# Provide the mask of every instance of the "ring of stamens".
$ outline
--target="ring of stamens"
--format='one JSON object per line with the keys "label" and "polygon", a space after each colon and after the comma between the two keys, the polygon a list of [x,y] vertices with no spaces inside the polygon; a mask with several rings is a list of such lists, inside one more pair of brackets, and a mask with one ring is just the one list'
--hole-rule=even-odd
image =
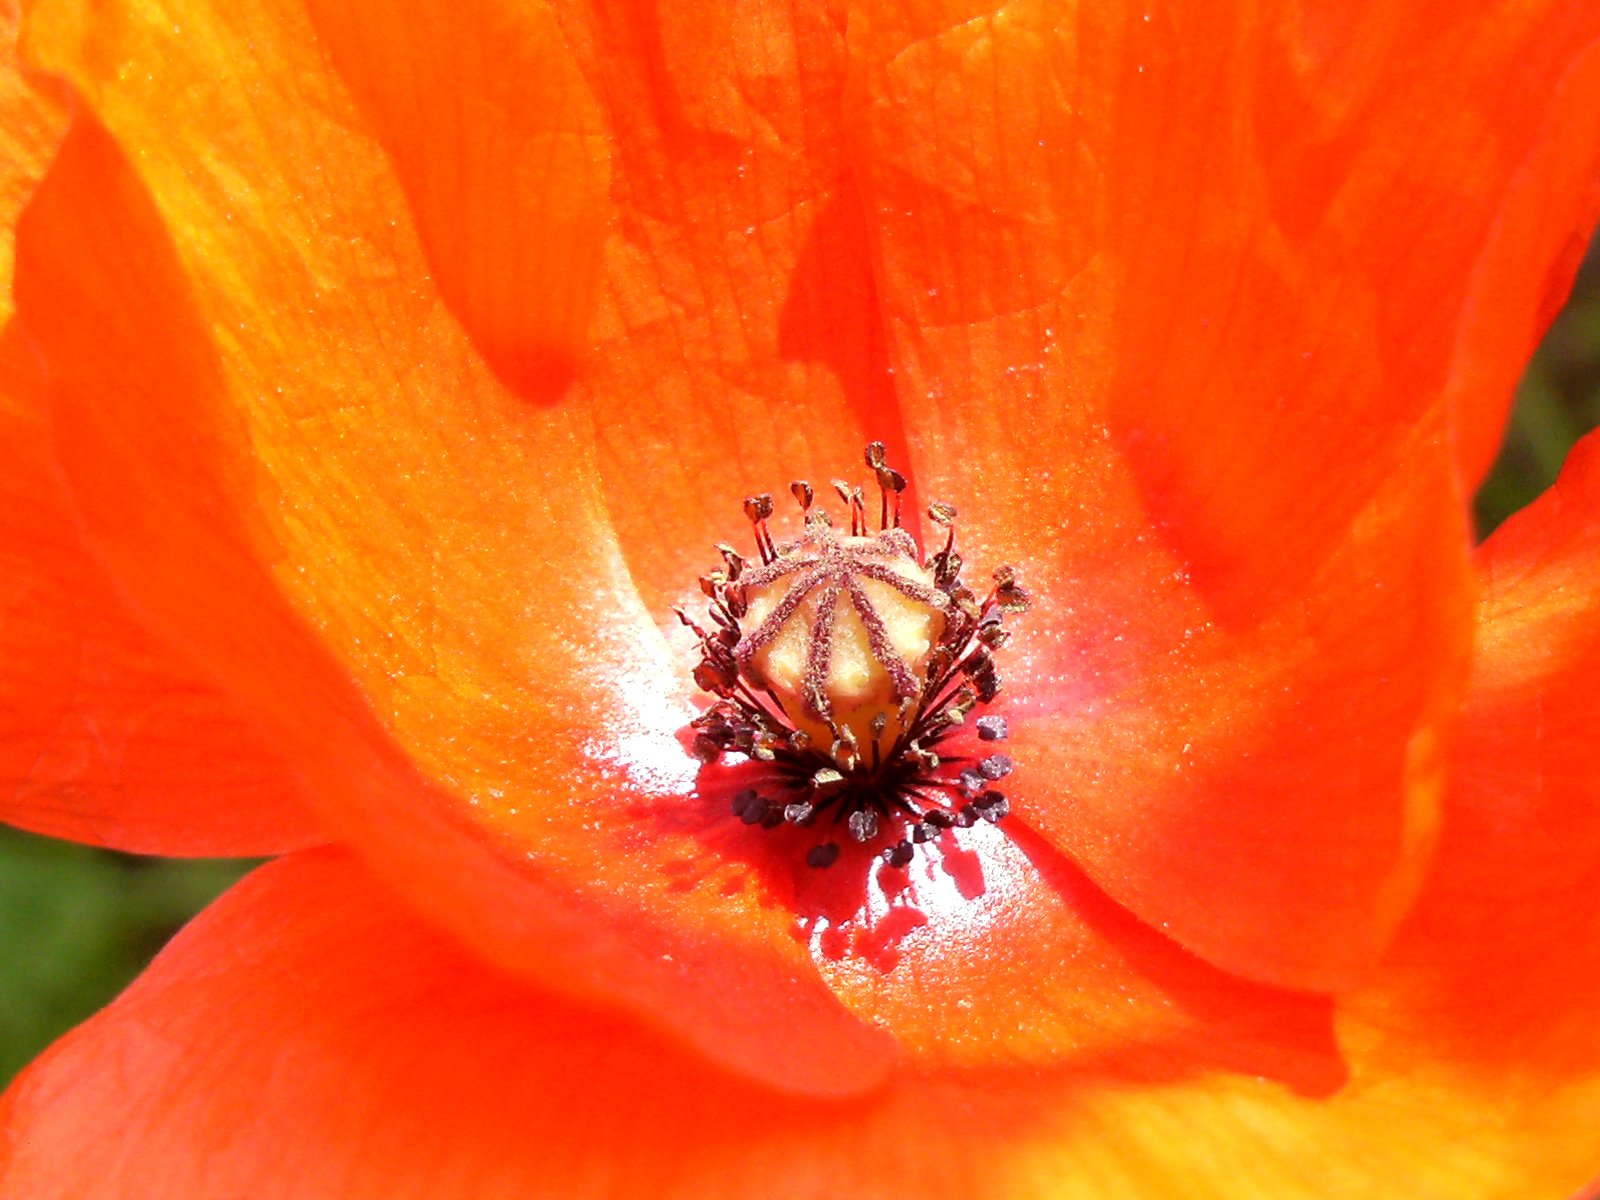
{"label": "ring of stamens", "polygon": [[[695,681],[717,699],[695,721],[694,753],[708,764],[735,753],[769,767],[765,780],[735,796],[732,810],[745,824],[812,826],[827,816],[857,843],[890,840],[880,855],[890,866],[906,867],[919,846],[948,829],[1004,818],[1010,803],[994,785],[1012,770],[1004,754],[952,753],[951,740],[975,709],[994,700],[1002,687],[993,654],[1009,637],[1003,618],[1027,607],[1028,597],[1010,566],[995,570],[993,586],[981,601],[963,582],[954,533],[955,509],[939,502],[929,506],[928,519],[947,530],[943,548],[925,558],[900,520],[905,478],[887,465],[882,443],[871,444],[865,457],[880,487],[879,530],[871,534],[863,492],[839,480],[832,485],[849,509],[850,533],[837,531],[807,482],[790,485],[806,522],[799,538],[779,546],[768,525],[774,509],[770,494],[748,497],[743,507],[753,527],[760,564],[750,564],[730,546],[718,546],[725,566],[701,578],[711,617],[710,629],[677,612],[701,643]],[[835,669],[841,612],[853,613],[870,667],[866,679],[878,687],[847,711],[840,710],[846,694]],[[773,669],[774,647],[785,629],[808,614],[802,667],[797,674]],[[1007,733],[1004,717],[983,715],[974,722],[979,743],[999,742]],[[831,865],[841,853],[837,840],[813,844],[806,861],[817,868]],[[881,589],[876,602],[865,583]]]}

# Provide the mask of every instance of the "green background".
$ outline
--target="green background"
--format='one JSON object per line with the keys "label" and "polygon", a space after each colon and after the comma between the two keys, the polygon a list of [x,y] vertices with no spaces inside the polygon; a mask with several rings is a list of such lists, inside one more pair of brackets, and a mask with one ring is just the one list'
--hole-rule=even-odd
{"label": "green background", "polygon": [[[247,862],[143,859],[40,838],[0,827],[0,1084],[55,1038],[111,999],[189,917],[251,866]],[[1485,533],[1536,496],[1553,479],[1571,443],[1600,422],[1600,242],[1596,242],[1567,306],[1554,324],[1523,379],[1502,457],[1477,498],[1478,525]]]}

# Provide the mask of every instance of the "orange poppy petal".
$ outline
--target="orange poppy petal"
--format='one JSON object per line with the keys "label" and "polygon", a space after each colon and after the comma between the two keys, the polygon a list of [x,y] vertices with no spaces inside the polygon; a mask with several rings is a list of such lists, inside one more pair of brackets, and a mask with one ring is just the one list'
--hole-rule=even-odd
{"label": "orange poppy petal", "polygon": [[[147,853],[248,855],[269,853],[320,841],[320,827],[305,807],[288,768],[228,699],[139,625],[83,546],[70,505],[50,464],[36,352],[9,322],[0,338],[0,444],[6,448],[0,498],[0,723],[0,819],[38,832]],[[16,10],[0,3],[0,323],[11,318],[12,229],[60,137],[66,119],[61,102],[22,78],[15,61]]]}
{"label": "orange poppy petal", "polygon": [[[339,193],[346,209],[263,230],[192,177],[194,155],[173,150],[169,131],[219,120],[230,130],[250,128],[270,91],[207,86],[225,77],[230,29],[186,14],[181,51],[220,55],[182,89],[158,81],[182,56],[149,54],[169,36],[166,22],[97,26],[91,37],[42,9],[34,31],[44,59],[77,70],[96,109],[142,148],[136,176],[97,125],[76,129],[23,229],[23,313],[51,365],[58,450],[87,525],[128,589],[264,713],[310,782],[328,820],[417,902],[497,961],[572,991],[633,1004],[730,1064],[794,1088],[844,1092],[874,1082],[898,1049],[961,1059],[1087,1057],[1120,1045],[1145,1013],[1144,1038],[1213,1043],[1216,1057],[1259,1062],[1279,1045],[1261,1025],[1286,1026],[1312,1059],[1327,1057],[1326,1005],[1226,980],[1117,911],[1080,879],[1064,886],[1009,843],[957,857],[966,882],[928,879],[916,907],[878,914],[816,884],[793,851],[760,842],[727,816],[727,798],[698,782],[676,735],[690,714],[686,679],[632,590],[597,491],[589,418],[565,402],[536,408],[506,393],[448,323],[419,316],[420,249],[408,242],[379,158],[333,92],[304,107],[283,97],[272,148],[237,157],[253,174],[248,195],[294,193],[303,162],[365,163],[375,183]],[[254,29],[253,59],[286,56],[265,78],[313,86],[305,29]],[[320,231],[347,225],[391,231],[377,249]],[[114,86],[82,63],[150,61],[156,77],[118,69]],[[974,864],[995,872],[988,900],[963,898]],[[315,278],[362,278],[360,293],[311,286]],[[349,674],[381,716],[380,730],[344,677]],[[1071,943],[1074,969],[1060,971],[1059,948]],[[956,1005],[955,983],[982,1009]],[[1007,970],[983,973],[984,950]]]}
{"label": "orange poppy petal", "polygon": [[[1099,6],[1064,23],[1052,6],[865,6],[852,37],[858,85],[850,94],[901,401],[923,487],[968,508],[970,563],[1019,562],[1042,598],[1034,631],[1018,640],[1013,702],[1040,715],[1029,752],[1038,780],[1024,810],[1116,897],[1208,958],[1255,977],[1314,987],[1348,987],[1380,948],[1424,866],[1438,772],[1435,744],[1470,633],[1455,464],[1499,428],[1505,393],[1593,209],[1600,145],[1600,9],[1566,0],[1535,5],[1511,24],[1498,9],[1329,5],[1264,16],[1203,6]],[[1498,333],[1461,351],[1459,338],[1492,321]]]}
{"label": "orange poppy petal", "polygon": [[615,152],[614,226],[604,254],[604,290],[578,392],[593,414],[604,499],[636,585],[652,613],[700,599],[694,580],[714,561],[713,543],[750,544],[739,502],[749,493],[774,492],[787,515],[789,482],[806,478],[822,490],[834,476],[862,477],[862,447],[873,438],[897,442],[899,425],[869,260],[868,225],[847,158],[841,97],[848,65],[843,22],[824,4],[604,3],[558,0],[561,25],[605,115]]}
{"label": "orange poppy petal", "polygon": [[25,79],[17,61],[16,43],[19,14],[16,0],[0,0],[0,325],[9,319],[12,311],[10,291],[13,255],[13,230],[16,218],[38,180],[59,138],[64,116],[59,98],[44,88],[42,81]]}
{"label": "orange poppy petal", "polygon": [[74,513],[52,467],[31,350],[13,326],[0,340],[0,441],[5,447],[5,469],[0,475],[0,659],[0,818],[36,832],[138,852],[183,855],[252,855],[274,853],[324,840],[323,827],[306,804],[301,783],[261,728],[173,647],[141,626],[83,544]]}
{"label": "orange poppy petal", "polygon": [[1451,753],[1451,783],[1436,868],[1393,954],[1440,997],[1425,1037],[1452,1053],[1514,1064],[1528,1078],[1600,1077],[1600,932],[1593,900],[1600,886],[1600,745],[1594,735],[1600,713],[1600,440],[1592,434],[1573,451],[1557,482],[1542,498],[1504,524],[1478,551],[1478,568],[1483,581],[1478,642],[1463,721]]}
{"label": "orange poppy petal", "polygon": [[[341,320],[362,325],[378,298],[372,291],[328,301],[304,329],[326,328],[317,374],[264,338],[243,354],[216,356],[235,323],[206,321],[204,305],[282,302],[272,287],[220,290],[213,272],[257,264],[208,252],[195,277],[185,273],[147,195],[103,130],[79,119],[23,221],[18,240],[18,314],[49,364],[56,455],[95,546],[149,618],[229,682],[293,759],[329,828],[358,845],[399,883],[491,956],[583,994],[620,995],[730,1062],[801,1089],[852,1090],[877,1077],[892,1046],[837,1004],[780,914],[764,912],[755,899],[687,885],[668,871],[672,842],[650,843],[634,810],[693,775],[672,733],[688,715],[675,678],[661,679],[659,635],[640,615],[607,543],[579,460],[584,444],[563,412],[498,442],[487,460],[467,453],[473,426],[395,421],[389,404],[408,409],[418,395],[358,375],[388,360],[378,351],[343,360],[362,341]],[[504,415],[513,401],[459,343],[455,326],[431,325],[429,398]],[[514,521],[470,480],[476,469],[538,501]],[[392,483],[349,494],[347,470],[383,464]],[[242,402],[264,370],[283,409]],[[790,1068],[787,1057],[809,1047],[811,1069]],[[550,561],[574,572],[551,580]],[[258,458],[242,452],[256,432]]]}
{"label": "orange poppy petal", "polygon": [[[533,405],[507,391],[435,300],[402,191],[303,19],[245,8],[95,13],[45,3],[30,26],[34,53],[72,78],[115,136],[139,147],[137,175],[93,123],[76,128],[22,233],[22,313],[51,366],[58,455],[91,535],[138,603],[262,712],[312,785],[323,816],[423,905],[496,960],[575,992],[623,999],[730,1064],[799,1090],[848,1091],[872,1084],[895,1052],[894,1043],[838,1003],[785,913],[729,871],[704,876],[691,760],[676,737],[691,715],[686,674],[638,600],[597,491],[592,417],[575,404]],[[325,163],[340,162],[347,179],[330,194],[319,181]],[[196,162],[227,161],[223,175],[196,177]]]}
{"label": "orange poppy petal", "polygon": [[488,362],[510,386],[537,402],[555,400],[571,382],[576,349],[584,345],[593,311],[607,211],[609,153],[597,110],[547,3],[510,5],[484,0],[444,7],[415,0],[385,4],[311,0],[307,7],[317,34],[400,180],[438,291]]}
{"label": "orange poppy petal", "polygon": [[761,1197],[1024,1197],[1065,1195],[1319,1200],[1336,1193],[1383,1199],[1470,1196],[1484,1200],[1559,1200],[1584,1180],[1600,1141],[1591,1122],[1595,1092],[1477,1091],[1428,1063],[1373,1064],[1340,1092],[1301,1096],[1262,1078],[1188,1074],[1158,1060],[1101,1071],[902,1075],[871,1096],[839,1101],[789,1097],[728,1076],[617,1015],[536,992],[463,956],[455,943],[396,909],[345,856],[317,851],[262,867],[183,932],[119,1001],[54,1047],[0,1101],[0,1196],[15,1200],[247,1195],[260,1200],[309,1195],[349,1200],[435,1196],[554,1195]]}

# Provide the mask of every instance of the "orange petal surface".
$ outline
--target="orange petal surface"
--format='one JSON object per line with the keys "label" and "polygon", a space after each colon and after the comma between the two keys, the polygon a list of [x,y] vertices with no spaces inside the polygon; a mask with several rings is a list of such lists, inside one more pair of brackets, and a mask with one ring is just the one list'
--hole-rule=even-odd
{"label": "orange petal surface", "polygon": [[37,352],[11,321],[12,226],[60,139],[65,107],[41,80],[24,80],[15,60],[16,9],[0,4],[0,245],[0,444],[6,448],[0,483],[0,718],[0,818],[38,832],[136,851],[175,854],[263,854],[314,842],[322,836],[286,763],[212,681],[140,625],[84,545],[71,506],[50,458]]}
{"label": "orange petal surface", "polygon": [[724,1074],[603,1007],[575,1005],[487,969],[393,903],[347,856],[312,851],[263,867],[183,932],[127,994],[40,1059],[0,1101],[0,1195],[9,1200],[319,1195],[344,1200],[553,1195],[764,1197],[1022,1197],[1066,1195],[1309,1200],[1344,1194],[1410,1200],[1561,1200],[1592,1165],[1591,1113],[1570,1090],[1516,1098],[1473,1091],[1441,1072],[1373,1061],[1337,1095],[1302,1096],[1266,1079],[1186,1073],[1182,1058],[1156,1056],[1109,1070],[899,1074],[871,1096],[831,1101],[783,1095]]}
{"label": "orange petal surface", "polygon": [[1433,839],[1443,737],[1471,631],[1457,467],[1480,470],[1515,375],[1593,217],[1600,146],[1600,9],[1560,1],[1521,8],[1513,23],[1498,5],[1312,4],[1267,13],[1202,4],[1085,6],[857,5],[852,8],[853,125],[902,412],[924,491],[970,506],[969,563],[1016,562],[1043,599],[1008,682],[1020,720],[1018,807],[1116,898],[1212,961],[1260,979],[1320,988],[1348,988],[1372,962],[1415,889]]}
{"label": "orange petal surface", "polygon": [[1483,583],[1478,640],[1464,718],[1451,755],[1451,781],[1437,865],[1392,955],[1439,999],[1419,1040],[1437,1053],[1489,1059],[1532,1080],[1600,1077],[1600,928],[1592,901],[1600,882],[1600,754],[1594,734],[1600,711],[1600,516],[1600,438],[1592,434],[1573,451],[1557,482],[1542,498],[1504,524],[1479,550],[1477,566]]}
{"label": "orange petal surface", "polygon": [[554,400],[571,380],[576,350],[586,342],[608,218],[609,151],[597,110],[547,2],[513,5],[481,0],[466,5],[346,3],[314,0],[307,7],[319,38],[400,180],[439,294],[507,385],[536,401]]}
{"label": "orange petal surface", "polygon": [[303,785],[265,730],[176,648],[141,625],[85,545],[50,456],[32,350],[13,326],[0,340],[0,432],[6,448],[0,500],[0,618],[0,818],[33,831],[137,852],[182,855],[252,855],[272,853],[325,840],[324,828],[306,803]]}
{"label": "orange petal surface", "polygon": [[[243,354],[221,359],[198,304],[221,297],[184,275],[144,190],[98,126],[77,122],[19,233],[19,315],[50,363],[54,447],[87,529],[132,596],[253,706],[295,760],[324,819],[490,955],[585,994],[623,995],[716,1053],[800,1088],[856,1088],[880,1071],[887,1043],[840,1007],[777,915],[765,916],[752,899],[680,888],[643,844],[628,814],[663,785],[628,748],[641,723],[668,714],[669,772],[679,766],[673,686],[655,682],[658,634],[640,624],[615,563],[590,535],[602,527],[572,453],[584,445],[559,413],[537,438],[525,430],[494,444],[489,460],[449,452],[436,438],[474,437],[449,423],[397,423],[370,405],[411,407],[416,390],[343,391],[344,381],[283,360],[282,410],[231,404],[266,361]],[[428,389],[429,399],[516,415],[534,411],[504,392],[445,320],[430,331],[447,343],[425,359],[446,377],[467,367],[461,388]],[[350,492],[340,464],[314,451],[323,439],[393,480],[399,493]],[[548,480],[520,522],[503,522],[504,500],[453,474],[481,469],[508,489]],[[617,598],[621,623],[599,623],[561,587]],[[251,458],[249,418],[281,421],[279,451]],[[515,614],[518,631],[484,641],[485,610]],[[326,367],[350,351],[324,309]],[[363,323],[370,293],[328,303],[355,322]],[[364,662],[353,668],[329,658],[330,641]],[[481,766],[517,781],[503,790],[476,775]],[[318,596],[329,608],[295,612],[284,593],[301,603]],[[550,578],[550,562],[584,573]],[[297,562],[286,546],[317,547]],[[239,293],[275,302],[270,288]],[[387,361],[376,349],[359,366]]]}
{"label": "orange petal surface", "polygon": [[0,324],[9,319],[12,311],[10,291],[13,255],[13,232],[16,216],[31,193],[59,137],[64,118],[60,97],[54,94],[43,81],[26,79],[17,60],[16,45],[19,15],[17,0],[0,1],[0,286]]}
{"label": "orange petal surface", "polygon": [[848,64],[843,25],[829,5],[615,4],[560,0],[560,24],[603,112],[614,149],[614,229],[604,251],[602,291],[589,354],[572,402],[589,408],[596,432],[596,463],[612,525],[646,607],[659,616],[671,603],[701,603],[695,581],[719,540],[748,544],[739,502],[749,493],[776,492],[786,509],[789,481],[859,476],[865,442],[884,438],[902,463],[901,434],[875,287],[868,273],[868,226],[847,155],[842,96]]}
{"label": "orange petal surface", "polygon": [[[940,860],[916,886],[817,887],[786,849],[730,852],[726,797],[698,785],[676,734],[690,714],[685,676],[631,584],[652,572],[633,525],[616,535],[598,485],[608,453],[591,436],[604,402],[591,382],[557,404],[533,405],[487,369],[460,328],[426,295],[424,247],[407,236],[405,189],[387,175],[385,148],[359,135],[337,80],[318,75],[310,25],[233,27],[198,8],[184,17],[182,42],[145,13],[89,24],[72,5],[43,5],[33,28],[40,60],[67,68],[111,130],[80,123],[24,227],[23,313],[52,367],[56,448],[89,530],[132,594],[257,706],[295,755],[327,820],[416,901],[496,960],[559,986],[636,1005],[727,1063],[800,1090],[848,1091],[876,1080],[896,1049],[961,1061],[1095,1056],[1127,1040],[1212,1042],[1215,1055],[1269,1069],[1281,1041],[1299,1041],[1316,1071],[1329,1056],[1326,1003],[1229,980],[1117,910],[1044,846],[1028,852],[1005,839]],[[320,163],[337,159],[364,183],[297,207]],[[194,176],[212,138],[227,139],[250,181]],[[235,63],[263,60],[261,87],[223,87]],[[817,373],[817,405],[838,404],[827,374]],[[131,59],[151,62],[153,75],[104,68]],[[382,242],[351,241],[341,229],[380,230]],[[326,95],[274,94],[286,79]],[[192,71],[182,89],[162,84],[161,72]],[[112,141],[141,146],[135,171]],[[270,139],[259,125],[269,98],[276,104]]]}

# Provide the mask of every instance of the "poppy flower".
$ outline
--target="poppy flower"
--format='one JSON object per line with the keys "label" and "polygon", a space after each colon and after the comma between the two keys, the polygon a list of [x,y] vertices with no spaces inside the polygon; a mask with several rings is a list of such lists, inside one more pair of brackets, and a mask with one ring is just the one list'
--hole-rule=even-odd
{"label": "poppy flower", "polygon": [[[1566,1197],[1600,1171],[1595,670],[1600,661],[1600,444],[1582,444],[1554,489],[1474,551],[1463,504],[1493,453],[1516,374],[1569,282],[1600,200],[1600,11],[1590,2],[946,4],[265,3],[39,0],[4,100],[16,294],[4,348],[4,816],[22,827],[148,853],[277,855],[192,923],[123,996],[40,1058],[0,1102],[0,1196],[19,1197],[718,1195]],[[948,831],[904,866],[850,857],[818,870],[795,837],[734,818],[724,777],[692,756],[694,636],[679,624],[717,543],[749,538],[742,498],[845,475],[876,440],[909,480],[908,513],[954,503],[972,570],[1016,566],[1035,600],[1003,648],[1007,819]]]}

